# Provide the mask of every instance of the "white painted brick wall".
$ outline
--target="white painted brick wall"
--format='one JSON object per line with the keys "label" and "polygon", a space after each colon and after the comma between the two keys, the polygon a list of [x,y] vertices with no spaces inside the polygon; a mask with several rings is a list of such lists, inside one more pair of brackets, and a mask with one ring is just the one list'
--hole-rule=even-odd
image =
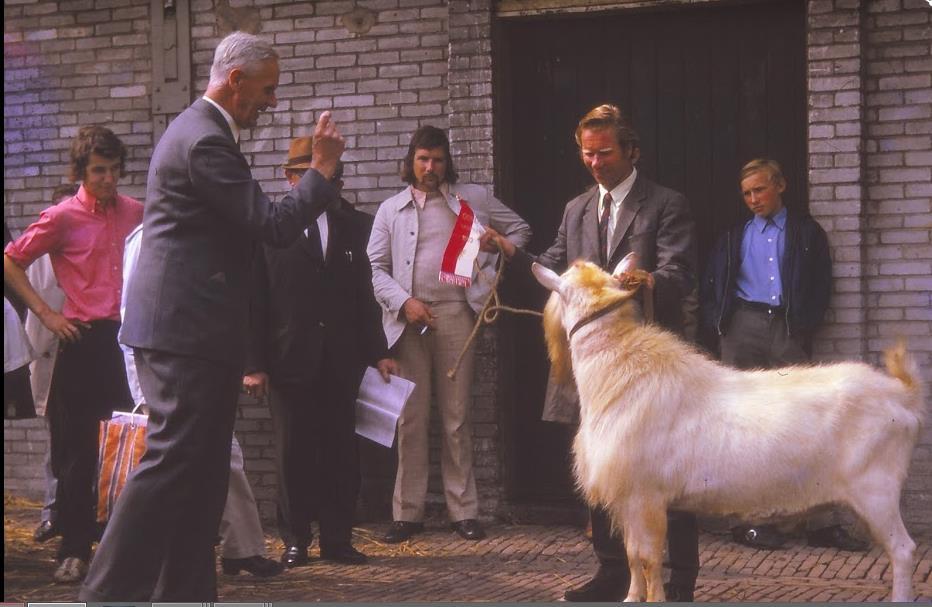
{"label": "white painted brick wall", "polygon": [[[926,382],[932,379],[932,186],[932,60],[932,10],[924,0],[866,0],[863,13],[864,51],[864,157],[866,192],[862,214],[865,219],[866,256],[864,270],[867,288],[866,311],[868,331],[865,358],[878,364],[883,350],[899,337],[907,337],[910,350],[921,364]],[[932,529],[932,433],[928,424],[915,454],[903,499],[910,528]]]}

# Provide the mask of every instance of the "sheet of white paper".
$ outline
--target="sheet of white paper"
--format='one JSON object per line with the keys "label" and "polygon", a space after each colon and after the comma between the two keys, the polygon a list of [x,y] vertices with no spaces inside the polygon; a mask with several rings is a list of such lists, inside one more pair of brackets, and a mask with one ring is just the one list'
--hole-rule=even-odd
{"label": "sheet of white paper", "polygon": [[389,383],[385,383],[376,368],[368,367],[361,382],[356,405],[356,434],[391,448],[394,440],[396,424],[404,405],[413,391],[415,384],[408,380],[392,375]]}
{"label": "sheet of white paper", "polygon": [[356,407],[356,433],[386,447],[392,447],[398,415],[395,414],[363,401],[357,400]]}

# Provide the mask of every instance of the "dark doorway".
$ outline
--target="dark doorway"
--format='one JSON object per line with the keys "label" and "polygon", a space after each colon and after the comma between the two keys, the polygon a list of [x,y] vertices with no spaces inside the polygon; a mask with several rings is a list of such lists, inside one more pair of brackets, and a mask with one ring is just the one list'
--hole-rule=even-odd
{"label": "dark doorway", "polygon": [[[789,183],[787,204],[806,207],[805,13],[803,1],[612,12],[591,16],[562,15],[498,20],[496,27],[496,171],[498,190],[535,229],[530,251],[538,253],[552,244],[566,202],[593,183],[578,158],[573,133],[578,119],[596,104],[615,103],[630,115],[641,137],[642,154],[638,169],[659,183],[684,192],[691,201],[697,224],[701,268],[715,237],[746,213],[738,191],[737,172],[745,161],[766,155],[782,162]],[[522,318],[513,320],[515,371],[514,408],[506,412],[506,466],[510,499],[515,501],[568,499],[572,496],[569,450],[573,430],[540,420],[547,368],[539,321]],[[512,303],[540,309],[546,296],[527,276],[511,275],[507,289]]]}

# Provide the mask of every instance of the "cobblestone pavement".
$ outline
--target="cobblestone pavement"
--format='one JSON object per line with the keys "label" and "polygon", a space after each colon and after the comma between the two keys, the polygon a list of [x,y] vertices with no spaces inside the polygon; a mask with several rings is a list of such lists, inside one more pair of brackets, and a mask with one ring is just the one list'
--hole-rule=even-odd
{"label": "cobblestone pavement", "polygon": [[[261,580],[247,574],[220,577],[219,597],[221,601],[271,602],[286,601],[362,602],[447,601],[549,602],[558,600],[566,588],[585,582],[595,569],[595,559],[581,529],[569,526],[489,525],[487,540],[467,543],[445,527],[434,526],[402,545],[387,545],[378,541],[387,525],[371,523],[355,530],[355,545],[370,556],[369,564],[361,566],[337,565],[314,558],[309,566],[289,570],[277,578]],[[809,547],[797,542],[780,551],[760,551],[734,544],[721,535],[705,533],[701,537],[701,568],[696,595],[696,601],[757,601],[761,602],[830,601],[881,601],[888,595],[891,572],[886,558],[877,547],[864,554]],[[75,600],[77,586],[51,584],[56,540],[38,546],[28,539],[37,518],[37,506],[7,500],[5,511],[4,594],[6,601]],[[919,544],[914,582],[919,601],[928,602],[932,599],[932,541],[928,538],[915,538]],[[268,556],[278,557],[282,544],[268,540]]]}

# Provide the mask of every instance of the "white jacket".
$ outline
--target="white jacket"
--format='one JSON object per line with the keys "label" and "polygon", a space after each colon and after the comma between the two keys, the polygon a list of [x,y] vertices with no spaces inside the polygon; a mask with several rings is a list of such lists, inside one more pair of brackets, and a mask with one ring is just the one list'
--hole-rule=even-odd
{"label": "white jacket", "polygon": [[[418,216],[410,186],[383,202],[377,211],[367,250],[372,267],[372,279],[375,297],[383,309],[383,325],[388,347],[392,347],[402,334],[405,324],[401,311],[404,302],[412,296],[413,266],[418,238]],[[530,240],[531,230],[524,220],[492,195],[484,186],[470,184],[449,185],[448,205],[457,216],[461,207],[457,196],[465,200],[482,226],[493,228],[521,248]],[[467,301],[474,311],[478,312],[489,295],[490,283],[475,277],[466,291]],[[492,278],[498,255],[480,252],[477,261],[482,272]]]}
{"label": "white jacket", "polygon": [[[37,356],[30,366],[30,381],[37,415],[45,415],[59,344],[57,336],[46,328],[32,311],[28,311],[24,328]],[[25,271],[32,287],[53,310],[60,312],[64,304],[65,296],[58,283],[52,267],[50,257],[46,254],[35,260]]]}

